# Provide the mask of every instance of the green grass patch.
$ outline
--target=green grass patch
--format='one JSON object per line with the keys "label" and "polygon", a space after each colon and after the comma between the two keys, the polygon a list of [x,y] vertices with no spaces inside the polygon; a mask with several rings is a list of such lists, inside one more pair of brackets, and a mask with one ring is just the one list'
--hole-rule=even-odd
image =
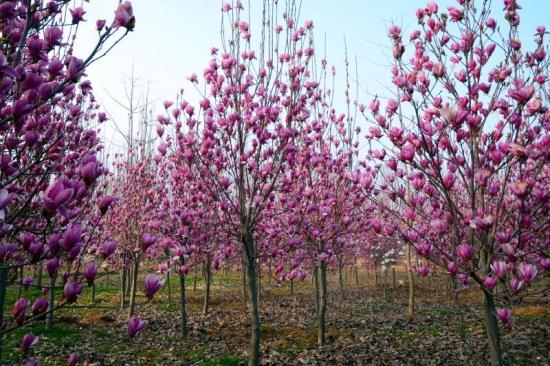
{"label": "green grass patch", "polygon": [[200,366],[238,366],[244,359],[237,356],[227,355],[226,355],[210,360],[199,363]]}
{"label": "green grass patch", "polygon": [[542,315],[544,316],[539,315],[523,314],[517,314],[518,318],[519,318],[526,321],[533,321],[544,324],[544,325],[549,326],[550,326],[550,316]]}
{"label": "green grass patch", "polygon": [[287,357],[292,359],[294,358],[308,347],[308,345],[306,342],[295,340],[294,340],[290,343],[285,344],[280,348],[280,352]]}

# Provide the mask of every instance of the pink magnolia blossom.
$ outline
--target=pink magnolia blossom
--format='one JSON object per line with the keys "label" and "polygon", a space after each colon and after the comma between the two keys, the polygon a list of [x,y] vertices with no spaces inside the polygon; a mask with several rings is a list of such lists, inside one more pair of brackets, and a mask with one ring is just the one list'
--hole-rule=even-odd
{"label": "pink magnolia blossom", "polygon": [[127,333],[129,337],[134,337],[138,334],[142,332],[145,328],[147,324],[147,321],[142,321],[138,315],[134,315],[129,319],[127,329]]}

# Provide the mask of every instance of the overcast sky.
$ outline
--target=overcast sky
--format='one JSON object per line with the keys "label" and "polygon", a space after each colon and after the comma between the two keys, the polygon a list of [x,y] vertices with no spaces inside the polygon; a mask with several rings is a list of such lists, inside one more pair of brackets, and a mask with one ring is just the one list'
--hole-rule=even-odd
{"label": "overcast sky", "polygon": [[[132,0],[137,21],[135,30],[104,58],[88,69],[88,76],[92,80],[96,95],[110,115],[123,127],[127,115],[110,97],[124,102],[123,74],[130,74],[133,66],[136,77],[140,76],[143,83],[150,83],[150,98],[159,102],[166,99],[172,99],[180,88],[189,86],[185,77],[195,72],[200,75],[210,59],[209,49],[220,44],[221,0]],[[425,6],[426,1],[418,0],[302,0],[301,21],[314,20],[317,52],[322,52],[326,46],[328,63],[335,66],[340,78],[344,78],[344,36],[347,43],[348,54],[351,59],[358,58],[360,98],[367,103],[374,94],[384,94],[384,86],[389,85],[388,51],[386,47],[389,43],[386,30],[389,24],[399,24],[407,34],[416,26],[415,9]],[[83,56],[94,43],[98,33],[93,31],[95,20],[101,18],[112,19],[118,0],[93,0],[87,6],[86,22],[80,26],[77,54]],[[529,41],[537,25],[543,24],[550,28],[550,0],[523,0],[519,2],[524,8],[521,12],[523,34]],[[104,128],[106,145],[109,151],[114,151],[112,122]],[[493,0],[494,16],[498,21],[502,18],[502,0]],[[252,12],[260,16],[262,0],[250,0]],[[456,1],[439,1],[440,6],[445,8]],[[336,85],[337,92],[343,93],[342,88]]]}

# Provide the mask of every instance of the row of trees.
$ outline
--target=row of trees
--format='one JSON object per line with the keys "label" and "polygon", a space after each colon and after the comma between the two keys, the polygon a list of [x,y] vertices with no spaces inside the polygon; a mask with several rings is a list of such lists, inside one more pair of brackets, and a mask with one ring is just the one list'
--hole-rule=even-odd
{"label": "row of trees", "polygon": [[[84,68],[134,27],[131,4],[120,3],[111,27],[98,20],[99,42],[93,54],[83,62],[72,56],[72,39],[64,43],[62,35],[81,21],[85,11],[61,1],[43,8],[16,1],[0,4],[0,16],[4,34],[20,33],[3,41],[5,98],[0,109],[4,152],[2,159],[0,305],[4,302],[9,272],[19,270],[18,286],[29,286],[24,269],[33,266],[50,274],[50,285],[36,284],[50,294],[31,303],[21,296],[0,331],[1,335],[47,314],[51,326],[53,311],[76,301],[85,282],[92,285],[100,267],[121,273],[120,306],[128,309],[128,336],[136,336],[147,324],[136,314],[141,265],[145,258],[158,262],[158,271],[143,278],[145,295],[150,300],[174,271],[180,279],[181,335],[188,336],[185,277],[200,264],[204,269],[206,290],[203,312],[208,312],[212,272],[223,266],[241,270],[250,305],[251,331],[249,365],[260,363],[259,277],[266,272],[280,282],[314,277],[319,346],[326,344],[327,270],[336,271],[343,292],[342,271],[359,263],[388,266],[404,260],[408,268],[410,322],[414,313],[414,271],[425,277],[439,268],[450,275],[452,283],[479,289],[483,297],[486,331],[493,365],[503,364],[498,321],[513,329],[511,313],[504,305],[527,296],[540,295],[541,287],[529,285],[548,276],[550,121],[545,28],[537,27],[533,49],[523,47],[518,34],[520,6],[514,0],[506,0],[502,24],[491,17],[490,3],[462,0],[442,12],[434,2],[417,11],[418,27],[406,41],[397,25],[388,28],[394,64],[390,73],[394,94],[373,99],[367,106],[351,100],[349,81],[344,91],[346,113],[338,113],[334,85],[335,72],[315,52],[312,21],[299,22],[296,3],[266,2],[255,39],[241,2],[223,4],[223,45],[211,49],[211,59],[201,78],[193,74],[188,78],[196,93],[181,90],[176,100],[163,102],[164,112],[157,117],[158,152],[152,155],[149,121],[144,121],[142,139],[136,142],[132,131],[127,138],[129,153],[116,160],[108,181],[101,178],[108,171],[96,156],[102,147],[92,127],[107,118],[99,112],[88,81],[81,80]],[[62,268],[63,298],[56,301],[56,280]],[[31,333],[22,340],[25,353],[36,339]],[[363,115],[367,128],[363,136],[357,117]],[[424,260],[413,266],[413,255]],[[365,141],[368,147],[366,154],[359,147]]]}

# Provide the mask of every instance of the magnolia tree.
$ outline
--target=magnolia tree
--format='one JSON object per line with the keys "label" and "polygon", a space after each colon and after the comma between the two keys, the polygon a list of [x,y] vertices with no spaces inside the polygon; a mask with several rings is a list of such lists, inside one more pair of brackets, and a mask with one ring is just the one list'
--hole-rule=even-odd
{"label": "magnolia tree", "polygon": [[[157,237],[152,233],[156,228],[157,218],[162,194],[161,185],[157,182],[156,165],[150,158],[130,165],[126,163],[115,163],[118,168],[118,176],[113,185],[113,193],[118,196],[117,202],[108,213],[106,226],[109,236],[117,242],[117,253],[119,257],[121,268],[121,305],[125,307],[125,297],[126,287],[129,291],[128,319],[135,314],[136,304],[136,296],[138,284],[140,266],[143,260],[155,248],[151,248],[157,243]],[[145,276],[145,290],[146,296],[149,300],[161,285],[161,277],[154,275]],[[129,281],[124,280],[124,276],[128,276]]]}
{"label": "magnolia tree", "polygon": [[[401,224],[403,239],[428,261],[445,268],[451,276],[458,276],[463,283],[473,282],[483,294],[486,331],[492,364],[499,365],[503,363],[497,319],[512,329],[511,311],[505,308],[497,309],[496,302],[536,294],[537,286],[531,286],[537,280],[547,276],[550,269],[549,246],[549,192],[550,122],[546,32],[544,27],[538,26],[531,46],[524,45],[519,37],[520,7],[515,0],[504,0],[504,17],[500,22],[491,17],[490,3],[462,0],[442,12],[434,2],[417,11],[419,29],[412,32],[407,43],[397,25],[389,28],[389,35],[393,43],[393,59],[392,78],[397,98],[388,100],[385,110],[381,110],[378,99],[371,102],[369,119],[373,124],[368,137],[377,148],[372,158],[384,160],[390,170],[380,169],[378,181],[390,199],[387,203],[374,199]],[[420,272],[429,273],[424,265]]]}
{"label": "magnolia tree", "polygon": [[[9,269],[19,267],[22,274],[25,266],[35,265],[41,268],[44,263],[51,278],[49,302],[40,296],[32,307],[35,315],[47,312],[50,318],[55,309],[75,301],[81,289],[80,282],[86,281],[83,271],[82,254],[92,242],[99,217],[94,215],[97,208],[93,193],[96,180],[107,171],[95,158],[101,146],[94,127],[105,119],[105,114],[99,112],[93,95],[90,82],[83,79],[86,67],[103,56],[133,28],[134,20],[131,4],[127,2],[119,4],[112,24],[100,19],[95,24],[98,34],[97,44],[83,60],[74,55],[77,30],[87,12],[81,7],[72,7],[72,1],[31,2],[27,1],[5,1],[0,4],[0,28],[2,35],[0,54],[0,77],[2,81],[0,89],[0,135],[2,150],[0,173],[0,236],[0,333],[5,333],[34,320],[25,316],[29,309],[29,300],[20,297],[14,308],[14,325],[4,323],[4,305]],[[55,278],[61,262],[66,263],[66,273],[64,277],[64,299],[54,305]],[[23,340],[22,349],[25,354],[37,338],[29,333]],[[111,202],[107,199],[100,208],[103,213]],[[88,274],[91,278],[94,270],[90,267]]]}
{"label": "magnolia tree", "polygon": [[162,154],[174,155],[179,160],[193,166],[204,181],[204,188],[220,209],[226,230],[240,246],[245,258],[250,296],[252,330],[249,357],[249,364],[258,365],[260,357],[260,322],[257,297],[257,260],[261,254],[256,242],[258,225],[264,219],[267,202],[281,189],[281,182],[285,172],[293,165],[299,137],[299,125],[309,117],[308,105],[314,98],[318,85],[309,78],[313,52],[309,35],[313,25],[310,21],[303,26],[296,25],[296,8],[292,1],[287,4],[284,25],[272,24],[266,20],[277,15],[278,2],[266,4],[258,53],[252,47],[250,25],[243,20],[243,6],[239,1],[232,5],[227,3],[222,6],[228,26],[224,28],[225,43],[222,50],[212,49],[212,58],[204,73],[204,89],[195,74],[189,78],[203,97],[196,108],[188,101],[181,99],[160,122],[172,125],[173,131],[159,147]]}

